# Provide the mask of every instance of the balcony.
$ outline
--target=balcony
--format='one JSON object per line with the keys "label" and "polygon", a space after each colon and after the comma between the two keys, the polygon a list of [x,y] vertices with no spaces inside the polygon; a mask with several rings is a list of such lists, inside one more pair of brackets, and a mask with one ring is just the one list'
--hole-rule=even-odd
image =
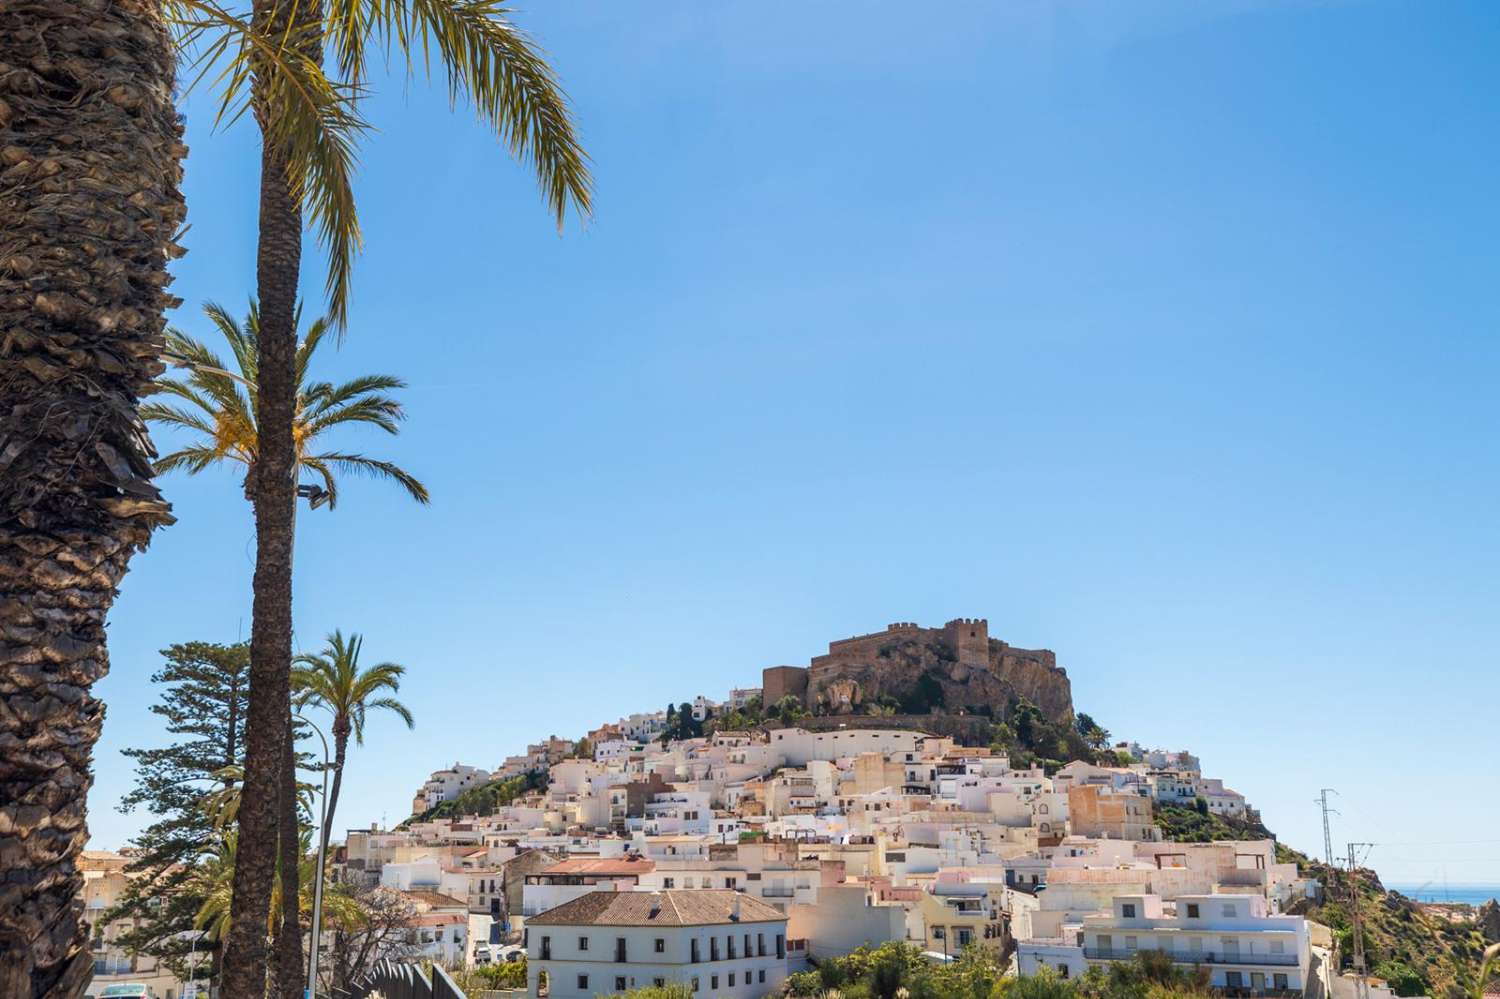
{"label": "balcony", "polygon": [[[1298,963],[1297,954],[1246,953],[1228,954],[1214,952],[1196,953],[1186,953],[1162,950],[1174,963],[1212,965],[1297,967]],[[1146,950],[1114,948],[1105,949],[1084,947],[1084,957],[1091,960],[1128,961]]]}

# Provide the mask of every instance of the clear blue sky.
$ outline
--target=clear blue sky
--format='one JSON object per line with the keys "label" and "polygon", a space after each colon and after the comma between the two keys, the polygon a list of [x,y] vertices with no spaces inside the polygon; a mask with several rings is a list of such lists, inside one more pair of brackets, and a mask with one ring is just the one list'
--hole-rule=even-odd
{"label": "clear blue sky", "polygon": [[[301,647],[337,626],[367,634],[367,655],[406,663],[416,732],[380,718],[350,762],[338,826],[400,819],[426,772],[457,760],[488,767],[533,739],[756,681],[765,664],[803,663],[829,640],[903,621],[986,615],[996,638],[1057,650],[1079,705],[1119,736],[1195,751],[1294,846],[1320,848],[1316,789],[1339,789],[1335,839],[1381,842],[1371,859],[1390,880],[1500,881],[1500,815],[1493,748],[1500,685],[1497,601],[1497,275],[1500,6],[1363,2],[884,4],[683,3],[534,5],[520,16],[548,48],[576,104],[598,179],[598,217],[557,236],[524,170],[424,82],[384,84],[359,186],[369,247],[360,262],[350,335],[325,372],[394,371],[411,381],[404,435],[345,439],[405,463],[433,488],[428,510],[375,483],[351,483],[338,510],[301,516],[296,611]],[[166,480],[179,520],[134,564],[112,618],[113,673],[98,688],[109,704],[90,816],[97,844],[119,846],[143,821],[112,810],[131,779],[121,748],[159,740],[148,676],[175,640],[233,640],[248,630],[253,527],[235,475]],[[209,297],[238,306],[252,287],[257,154],[249,125],[215,136],[208,102],[189,102],[189,255],[177,265],[180,325],[206,335],[195,307]],[[311,260],[305,285],[316,302],[322,261]]]}

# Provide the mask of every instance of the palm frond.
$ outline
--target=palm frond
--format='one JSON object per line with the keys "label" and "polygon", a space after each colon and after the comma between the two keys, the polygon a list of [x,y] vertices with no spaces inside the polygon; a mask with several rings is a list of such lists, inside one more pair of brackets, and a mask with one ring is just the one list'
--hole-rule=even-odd
{"label": "palm frond", "polygon": [[389,479],[400,485],[418,502],[425,504],[430,501],[430,495],[426,487],[412,475],[393,463],[370,458],[359,454],[326,453],[310,457],[311,459],[324,463],[340,471]]}
{"label": "palm frond", "polygon": [[[585,217],[592,211],[592,178],[568,100],[552,68],[534,42],[510,20],[510,10],[499,0],[367,0],[368,18],[361,26],[389,52],[393,43],[411,71],[419,64],[429,75],[433,47],[447,74],[450,103],[467,96],[483,121],[497,133],[515,158],[532,167],[546,202],[560,229],[570,206]],[[346,55],[363,46],[342,37],[343,28],[330,18],[331,32]]]}
{"label": "palm frond", "polygon": [[158,394],[174,396],[183,400],[202,410],[207,415],[211,417],[217,410],[217,405],[212,399],[195,389],[192,385],[176,379],[161,377],[154,384],[154,391]]}
{"label": "palm frond", "polygon": [[200,58],[225,66],[218,79],[222,94],[216,124],[235,121],[255,102],[268,145],[283,163],[292,197],[300,203],[328,253],[327,290],[331,320],[340,330],[346,322],[351,270],[361,239],[352,185],[357,141],[369,127],[357,110],[359,86],[328,80],[321,67],[302,47],[307,39],[289,30],[275,37],[211,0],[167,0],[167,13],[181,34],[194,39],[216,30],[215,40]]}
{"label": "palm frond", "polygon": [[414,719],[410,710],[403,704],[393,698],[385,697],[368,701],[365,706],[366,710],[382,709],[391,711],[401,717],[409,729],[414,728]]}
{"label": "palm frond", "polygon": [[215,434],[215,428],[208,417],[197,413],[192,413],[182,408],[162,403],[152,402],[141,404],[139,411],[140,416],[144,421],[200,432],[213,441]]}
{"label": "palm frond", "polygon": [[304,422],[301,433],[304,440],[312,440],[332,427],[349,423],[363,423],[372,424],[393,435],[399,433],[399,424],[405,417],[404,409],[394,400],[387,397],[373,396],[356,400],[340,407],[324,411]]}
{"label": "palm frond", "polygon": [[398,390],[406,387],[406,382],[396,376],[373,374],[358,377],[336,386],[326,381],[307,386],[305,390],[306,403],[303,416],[314,416],[328,409],[342,404],[360,395]]}
{"label": "palm frond", "polygon": [[[298,344],[295,362],[297,384],[304,383],[312,357],[331,326],[327,317],[320,317],[312,322],[304,333],[302,341]],[[298,310],[300,315],[301,303],[298,303]]]}
{"label": "palm frond", "polygon": [[163,474],[180,469],[184,470],[189,474],[195,474],[227,458],[248,465],[248,460],[238,452],[222,452],[215,448],[195,445],[180,449],[158,458],[154,463],[156,474]]}

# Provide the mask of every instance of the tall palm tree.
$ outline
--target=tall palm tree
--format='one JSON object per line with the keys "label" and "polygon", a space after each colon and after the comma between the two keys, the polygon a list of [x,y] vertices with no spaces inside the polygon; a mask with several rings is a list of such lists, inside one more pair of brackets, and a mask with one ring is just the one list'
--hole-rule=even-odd
{"label": "tall palm tree", "polygon": [[[396,56],[411,71],[428,68],[434,53],[446,74],[451,99],[465,98],[518,159],[530,164],[559,227],[571,205],[586,214],[592,204],[591,178],[566,97],[545,57],[513,23],[501,0],[252,0],[249,21],[209,0],[178,0],[186,38],[200,43],[202,58],[211,65],[227,59],[222,106],[231,118],[249,109],[262,134],[256,293],[261,307],[257,383],[260,453],[250,485],[258,533],[251,635],[251,702],[247,726],[245,804],[239,817],[245,846],[235,870],[234,919],[227,945],[224,980],[225,999],[260,999],[265,945],[252,928],[270,900],[278,775],[288,738],[292,623],[292,556],[296,489],[295,414],[295,311],[304,222],[314,224],[328,252],[329,307],[336,324],[345,321],[353,259],[361,239],[351,183],[358,141],[366,127],[357,102],[368,90],[368,68]],[[333,53],[333,71],[324,72],[324,54]]]}
{"label": "tall palm tree", "polygon": [[398,715],[411,729],[415,723],[409,709],[392,696],[398,692],[405,667],[387,661],[362,670],[358,662],[364,639],[355,632],[346,639],[339,630],[334,630],[321,653],[297,655],[292,677],[294,696],[300,706],[316,705],[327,709],[333,717],[332,733],[334,741],[334,775],[320,834],[320,849],[325,850],[340,792],[350,734],[362,746],[365,718],[368,711],[386,710]]}
{"label": "tall palm tree", "polygon": [[[146,421],[187,433],[188,441],[156,461],[157,472],[180,470],[192,475],[222,464],[242,465],[247,498],[260,454],[257,389],[259,313],[253,301],[243,323],[218,304],[207,303],[202,311],[229,346],[232,369],[209,346],[176,329],[167,330],[167,355],[187,373],[185,378],[162,377],[156,382],[160,393],[175,401],[146,403],[140,410]],[[368,374],[337,384],[310,380],[311,361],[332,326],[326,316],[309,323],[296,350],[296,397],[293,420],[295,466],[301,493],[335,508],[339,498],[338,473],[363,474],[395,482],[420,504],[429,502],[429,491],[416,477],[393,463],[358,453],[325,449],[326,436],[342,426],[370,425],[395,435],[405,417],[404,409],[390,393],[405,387],[405,382],[392,375]],[[305,472],[313,482],[301,483]]]}
{"label": "tall palm tree", "polygon": [[[159,472],[180,469],[192,475],[218,464],[238,464],[244,468],[247,495],[259,462],[261,450],[257,380],[259,313],[253,301],[243,324],[215,303],[204,306],[205,314],[227,342],[235,371],[206,345],[175,329],[167,331],[168,356],[188,372],[184,379],[161,377],[157,387],[173,402],[154,402],[141,407],[145,420],[188,433],[188,441],[156,462]],[[337,473],[365,473],[393,481],[420,503],[428,502],[429,492],[419,480],[395,464],[358,453],[322,449],[328,434],[343,426],[366,424],[396,434],[405,411],[391,394],[405,383],[391,375],[367,375],[338,384],[311,380],[310,370],[316,351],[332,327],[325,317],[309,324],[295,354],[297,391],[293,430],[297,478],[305,471],[322,484],[298,484],[298,493],[335,507],[339,496]],[[278,866],[293,881],[298,875],[298,831],[294,735],[290,729],[282,744],[277,797]],[[275,967],[281,993],[294,995],[302,978],[301,935],[285,934],[278,939]],[[296,885],[280,895],[283,922],[296,921]]]}
{"label": "tall palm tree", "polygon": [[104,623],[132,555],[147,545],[155,528],[171,522],[170,508],[151,483],[152,447],[137,414],[138,401],[160,369],[164,310],[176,306],[166,268],[185,214],[181,193],[182,128],[173,105],[175,56],[161,3],[154,0],[9,0],[0,6],[0,334],[0,746],[1,852],[6,873],[0,880],[0,995],[66,997],[80,994],[92,971],[80,898],[84,879],[76,861],[85,841],[91,752],[99,734],[104,709],[90,689],[109,669]]}

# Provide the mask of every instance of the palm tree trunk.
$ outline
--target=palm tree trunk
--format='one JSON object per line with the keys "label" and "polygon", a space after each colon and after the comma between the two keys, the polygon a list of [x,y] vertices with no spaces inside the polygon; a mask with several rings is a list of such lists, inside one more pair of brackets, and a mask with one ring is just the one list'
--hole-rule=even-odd
{"label": "palm tree trunk", "polygon": [[89,689],[108,669],[104,622],[132,554],[146,545],[154,528],[171,522],[170,509],[150,482],[152,449],[136,413],[139,397],[161,370],[163,312],[181,303],[167,293],[166,265],[185,212],[180,194],[181,127],[172,104],[174,52],[158,3],[151,0],[5,0],[0,24],[0,436],[0,859],[0,996],[78,997],[93,971],[78,897],[84,881],[75,861],[87,838],[86,806],[91,754],[105,710]]}
{"label": "palm tree trunk", "polygon": [[280,783],[279,858],[283,881],[281,924],[275,947],[276,991],[282,999],[301,999],[305,983],[304,976],[302,937],[300,925],[300,886],[298,882],[301,856],[299,831],[295,750],[291,736],[293,729],[289,727]]}
{"label": "palm tree trunk", "polygon": [[347,722],[341,726],[336,720],[334,728],[335,749],[334,776],[327,804],[327,812],[320,835],[321,849],[326,852],[327,844],[340,794],[342,775],[345,765],[349,728]]}
{"label": "palm tree trunk", "polygon": [[[245,737],[246,760],[242,802],[239,814],[240,837],[223,981],[223,999],[263,999],[268,961],[264,936],[276,867],[281,772],[289,738],[292,607],[292,564],[296,468],[292,432],[296,389],[294,316],[302,238],[302,211],[290,188],[285,160],[263,137],[257,258],[257,293],[260,305],[257,388],[258,458],[254,466],[252,486],[257,536],[257,557],[253,583],[250,688]],[[278,37],[291,6],[271,0],[255,0],[253,22],[268,37]],[[257,100],[258,116],[265,105]]]}

